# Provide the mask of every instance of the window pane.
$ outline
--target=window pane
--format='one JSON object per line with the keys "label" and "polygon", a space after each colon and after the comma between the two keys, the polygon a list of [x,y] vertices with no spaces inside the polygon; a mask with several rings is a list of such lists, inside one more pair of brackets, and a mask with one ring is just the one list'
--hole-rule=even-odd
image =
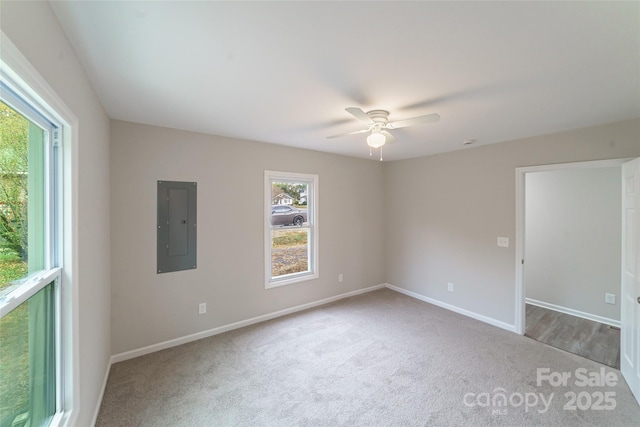
{"label": "window pane", "polygon": [[27,119],[4,103],[0,101],[0,293],[11,282],[34,272],[41,270],[45,267],[44,246],[44,208],[45,187],[44,164],[45,134],[44,130]]}
{"label": "window pane", "polygon": [[308,244],[309,238],[309,230],[305,228],[297,229],[276,229],[272,230],[272,249],[271,253],[272,271],[272,278],[274,278],[285,275],[309,271],[309,249]]}
{"label": "window pane", "polygon": [[266,204],[265,231],[265,288],[269,288],[286,285],[317,278],[317,205],[318,179],[317,175],[287,172],[265,171],[265,200]]}
{"label": "window pane", "polygon": [[0,319],[0,427],[14,427],[26,425],[37,426],[46,425],[51,416],[55,413],[55,318],[54,283],[50,283],[28,300]]}
{"label": "window pane", "polygon": [[308,206],[308,183],[298,182],[285,182],[273,181],[271,184],[271,199],[272,203],[271,216],[271,225],[275,227],[307,225],[309,222],[307,204]]}

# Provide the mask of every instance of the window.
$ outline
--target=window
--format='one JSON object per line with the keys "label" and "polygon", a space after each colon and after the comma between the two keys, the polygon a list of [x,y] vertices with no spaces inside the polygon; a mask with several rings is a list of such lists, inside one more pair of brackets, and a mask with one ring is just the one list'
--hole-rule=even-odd
{"label": "window", "polygon": [[318,218],[317,211],[318,175],[265,171],[265,262],[266,288],[270,288],[317,278],[318,274],[317,248],[318,244]]}
{"label": "window", "polygon": [[61,410],[62,404],[61,380],[62,372],[60,337],[61,333],[60,311],[61,307],[60,231],[61,193],[61,158],[59,143],[62,127],[35,105],[2,75],[0,83],[0,427],[47,426]]}

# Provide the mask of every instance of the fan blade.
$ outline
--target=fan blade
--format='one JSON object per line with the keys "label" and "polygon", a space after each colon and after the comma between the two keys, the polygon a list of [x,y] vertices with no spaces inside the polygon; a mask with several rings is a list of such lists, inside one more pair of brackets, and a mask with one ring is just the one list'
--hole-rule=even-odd
{"label": "fan blade", "polygon": [[369,130],[367,129],[362,129],[364,130],[360,130],[352,132],[341,134],[330,136],[326,137],[329,139],[350,135],[364,133],[369,132]]}
{"label": "fan blade", "polygon": [[414,117],[412,118],[389,123],[385,126],[389,129],[397,129],[414,125],[427,123],[431,123],[439,121],[440,117],[437,113],[427,115]]}
{"label": "fan blade", "polygon": [[381,132],[386,138],[386,143],[393,143],[397,142],[397,140],[394,136],[393,134],[386,130],[382,130]]}
{"label": "fan blade", "polygon": [[361,109],[357,107],[349,107],[344,109],[351,114],[359,120],[369,124],[369,123],[373,123],[373,122],[369,116]]}

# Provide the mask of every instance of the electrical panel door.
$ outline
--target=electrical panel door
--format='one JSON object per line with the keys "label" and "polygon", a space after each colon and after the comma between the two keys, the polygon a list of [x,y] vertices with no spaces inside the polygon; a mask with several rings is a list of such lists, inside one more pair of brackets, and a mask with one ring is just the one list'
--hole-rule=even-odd
{"label": "electrical panel door", "polygon": [[197,182],[158,181],[157,194],[158,198],[157,229],[157,273],[164,273],[197,268]]}

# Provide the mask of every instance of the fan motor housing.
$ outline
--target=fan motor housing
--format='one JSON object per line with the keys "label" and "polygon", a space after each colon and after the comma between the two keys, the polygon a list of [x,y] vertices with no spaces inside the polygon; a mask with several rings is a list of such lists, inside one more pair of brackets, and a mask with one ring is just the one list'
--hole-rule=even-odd
{"label": "fan motor housing", "polygon": [[372,110],[366,113],[374,123],[379,123],[386,124],[388,121],[389,112],[385,110]]}

